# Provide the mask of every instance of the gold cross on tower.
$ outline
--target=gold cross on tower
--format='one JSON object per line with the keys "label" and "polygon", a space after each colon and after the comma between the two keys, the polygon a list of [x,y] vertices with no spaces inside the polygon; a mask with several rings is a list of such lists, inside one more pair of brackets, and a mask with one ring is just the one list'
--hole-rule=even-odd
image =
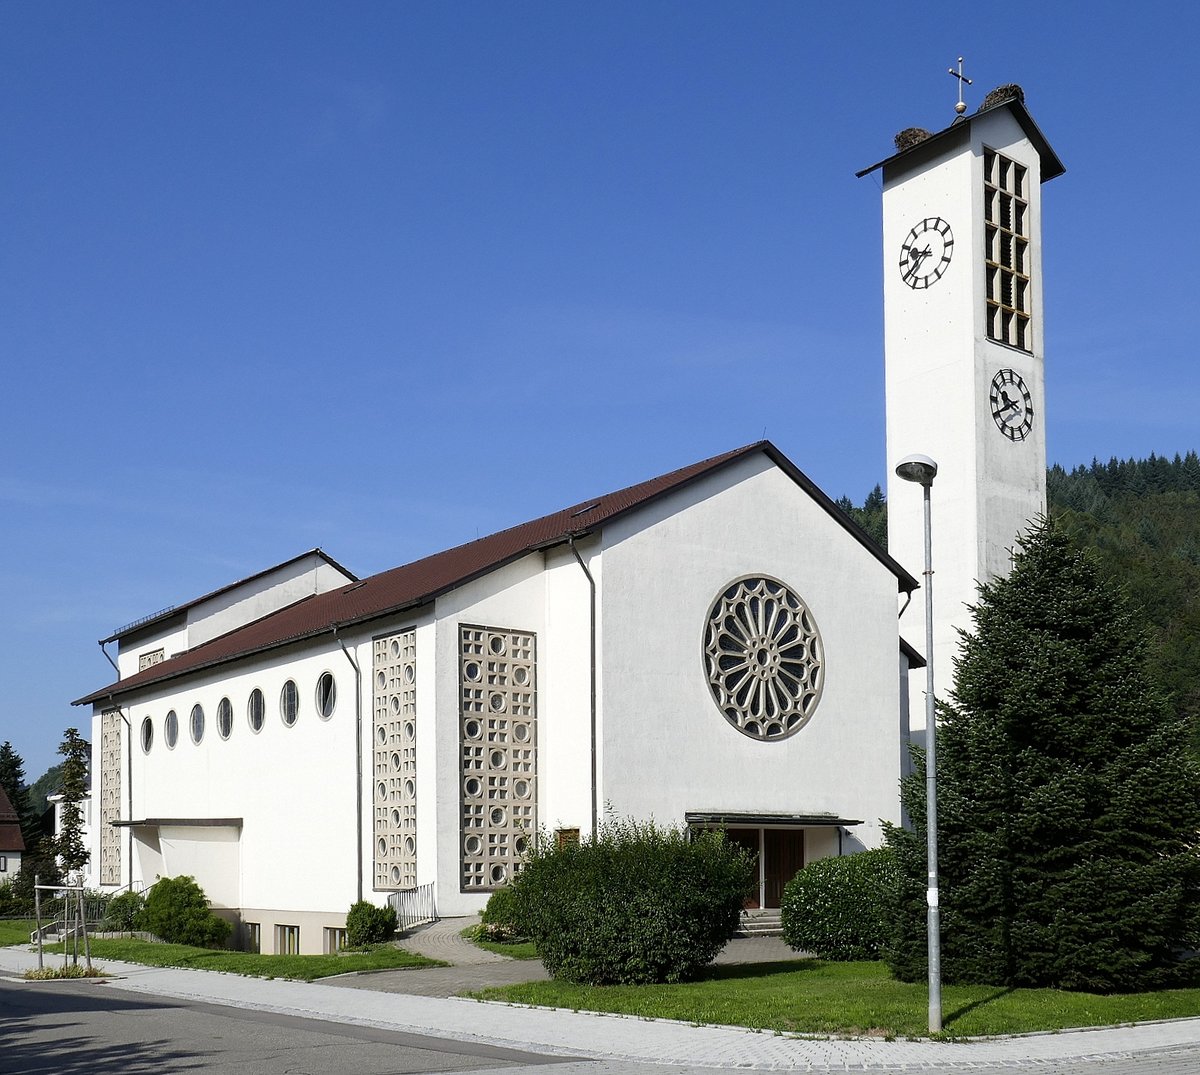
{"label": "gold cross on tower", "polygon": [[956,72],[954,68],[948,68],[948,73],[958,80],[958,99],[955,109],[956,113],[961,116],[966,110],[966,105],[963,100],[963,85],[972,85],[972,80],[963,75],[962,71],[963,61],[962,55],[958,59],[958,69]]}

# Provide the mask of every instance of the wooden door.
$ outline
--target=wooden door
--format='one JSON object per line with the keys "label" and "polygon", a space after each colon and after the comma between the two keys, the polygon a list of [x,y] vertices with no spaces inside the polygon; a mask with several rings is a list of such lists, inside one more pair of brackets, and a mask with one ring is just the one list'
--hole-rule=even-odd
{"label": "wooden door", "polygon": [[765,829],[764,834],[763,858],[764,862],[764,907],[778,909],[781,905],[784,887],[804,865],[804,852],[803,829]]}

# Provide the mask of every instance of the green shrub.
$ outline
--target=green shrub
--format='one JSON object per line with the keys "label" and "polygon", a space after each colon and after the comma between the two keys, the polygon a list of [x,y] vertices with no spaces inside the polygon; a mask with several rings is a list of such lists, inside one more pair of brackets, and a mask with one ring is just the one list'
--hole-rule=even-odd
{"label": "green shrub", "polygon": [[397,919],[395,910],[390,905],[381,907],[364,900],[352,905],[346,917],[347,943],[350,948],[358,948],[391,940],[397,928]]}
{"label": "green shrub", "polygon": [[880,958],[886,939],[887,910],[894,898],[897,877],[895,858],[888,847],[843,857],[822,859],[808,864],[785,886],[782,907],[783,938],[791,948],[808,952],[828,960],[871,960]]}
{"label": "green shrub", "polygon": [[527,929],[547,970],[555,978],[590,984],[676,982],[693,977],[712,960],[737,929],[744,900],[752,887],[755,874],[752,856],[716,831],[691,837],[683,830],[659,827],[652,822],[616,821],[604,824],[595,840],[556,846],[547,841],[533,853],[512,886],[516,920]]}
{"label": "green shrub", "polygon": [[482,913],[478,936],[482,939],[502,943],[513,943],[528,939],[529,935],[520,920],[515,892],[511,886],[506,886],[493,892]]}
{"label": "green shrub", "polygon": [[145,904],[145,899],[142,894],[132,891],[125,891],[114,897],[109,901],[101,927],[102,931],[115,932],[132,932],[137,928],[136,922]]}
{"label": "green shrub", "polygon": [[[7,915],[33,917],[35,910],[34,882],[37,877],[42,885],[54,885],[64,883],[63,874],[52,853],[38,851],[24,857],[20,868],[9,884]],[[50,898],[48,893],[42,892],[43,914],[48,916],[51,912],[49,908]]]}
{"label": "green shrub", "polygon": [[192,877],[180,876],[173,878],[162,878],[149,890],[142,908],[135,921],[136,928],[146,930],[167,942],[210,948],[221,948],[228,938],[232,928],[230,923],[210,911],[204,892]]}

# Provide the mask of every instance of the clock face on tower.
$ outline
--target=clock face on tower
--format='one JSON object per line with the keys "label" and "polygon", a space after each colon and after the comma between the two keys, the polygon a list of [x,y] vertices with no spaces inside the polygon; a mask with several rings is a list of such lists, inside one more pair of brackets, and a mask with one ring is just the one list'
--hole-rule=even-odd
{"label": "clock face on tower", "polygon": [[949,224],[938,217],[930,217],[923,220],[911,229],[901,246],[899,268],[903,282],[913,289],[927,289],[942,276],[950,265],[954,244],[953,234]]}
{"label": "clock face on tower", "polygon": [[1023,379],[1011,369],[1003,369],[996,374],[991,382],[990,401],[992,415],[999,430],[1012,441],[1023,441],[1031,431],[1034,415],[1031,395]]}

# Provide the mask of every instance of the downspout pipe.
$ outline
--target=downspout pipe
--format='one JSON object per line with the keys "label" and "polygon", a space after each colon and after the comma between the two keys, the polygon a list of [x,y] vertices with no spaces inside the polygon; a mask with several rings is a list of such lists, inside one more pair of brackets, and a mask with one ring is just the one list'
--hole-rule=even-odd
{"label": "downspout pipe", "polygon": [[102,641],[98,643],[104,655],[116,672],[120,679],[120,670],[118,665],[108,653],[105,647],[105,642]]}
{"label": "downspout pipe", "polygon": [[591,838],[595,841],[598,830],[597,741],[597,594],[595,580],[577,549],[574,535],[569,535],[568,542],[572,554],[586,577],[589,587],[589,640],[590,662],[590,770],[591,792]]}
{"label": "downspout pipe", "polygon": [[362,687],[361,670],[358,663],[351,655],[338,632],[336,623],[333,628],[334,637],[355,672],[355,696],[356,718],[355,731],[356,786],[355,809],[356,831],[356,903],[363,900],[363,830],[362,809],[363,787],[362,726],[363,722],[362,703]]}

